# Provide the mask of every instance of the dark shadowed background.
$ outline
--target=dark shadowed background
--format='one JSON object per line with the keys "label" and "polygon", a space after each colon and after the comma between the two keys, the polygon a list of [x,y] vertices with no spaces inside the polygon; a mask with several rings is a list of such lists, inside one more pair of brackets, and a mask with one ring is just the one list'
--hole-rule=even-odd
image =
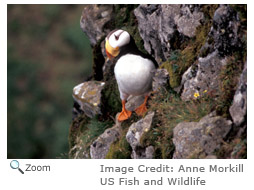
{"label": "dark shadowed background", "polygon": [[8,104],[7,108],[8,136],[8,158],[67,158],[68,150],[68,132],[71,119],[71,110],[73,102],[72,97],[72,90],[74,86],[84,81],[86,77],[90,74],[92,65],[92,54],[89,41],[80,28],[79,23],[81,13],[85,5],[8,5],[8,34],[7,38],[8,42],[7,87]]}

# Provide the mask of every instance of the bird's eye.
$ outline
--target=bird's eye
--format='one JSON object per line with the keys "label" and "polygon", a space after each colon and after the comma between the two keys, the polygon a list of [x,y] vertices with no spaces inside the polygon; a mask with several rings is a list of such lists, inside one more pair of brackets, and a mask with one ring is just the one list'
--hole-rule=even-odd
{"label": "bird's eye", "polygon": [[114,34],[115,40],[118,40],[119,38],[120,37]]}

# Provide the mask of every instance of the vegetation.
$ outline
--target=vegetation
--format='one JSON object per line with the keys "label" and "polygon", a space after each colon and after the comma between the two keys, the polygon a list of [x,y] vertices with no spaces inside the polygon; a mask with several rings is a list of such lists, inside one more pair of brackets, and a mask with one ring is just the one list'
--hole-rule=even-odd
{"label": "vegetation", "polygon": [[111,145],[107,155],[106,154],[106,159],[130,159],[131,157],[131,155],[132,149],[130,145],[127,141],[126,139],[126,135],[128,130],[128,126],[122,133],[119,139],[116,141]]}
{"label": "vegetation", "polygon": [[136,44],[140,51],[144,52],[142,53],[147,53],[145,49],[144,48],[144,43],[141,37],[140,36],[137,26],[137,21],[135,16],[134,13],[133,14],[135,8],[139,6],[137,5],[116,5],[114,9],[115,18],[114,21],[114,28],[120,28],[129,32],[129,33],[134,39]]}
{"label": "vegetation", "polygon": [[198,56],[206,56],[204,55],[208,53],[203,50],[201,52],[201,48],[205,43],[207,39],[208,34],[212,25],[212,21],[211,20],[215,11],[218,6],[218,5],[206,5],[202,7],[202,12],[203,10],[205,18],[204,23],[203,23],[199,26],[196,29],[196,34],[194,38],[188,40],[186,39],[185,43],[180,43],[176,41],[173,45],[175,50],[171,52],[171,54],[170,58],[161,65],[161,68],[165,68],[168,72],[170,77],[170,81],[169,81],[171,88],[175,88],[179,86],[181,82],[181,78],[183,74],[190,66],[194,64],[197,59]]}
{"label": "vegetation", "polygon": [[[238,78],[243,68],[243,64],[246,60],[246,53],[247,26],[242,28],[244,45],[242,50],[236,50],[232,56],[228,58],[226,65],[220,70],[220,84],[219,95],[204,91],[202,95],[195,100],[186,102],[182,101],[180,96],[174,91],[180,84],[183,73],[192,65],[195,68],[198,57],[205,57],[211,52],[203,46],[206,42],[211,45],[214,43],[212,38],[210,39],[208,35],[212,25],[212,19],[215,11],[219,5],[204,5],[201,8],[204,13],[204,20],[199,27],[197,27],[195,37],[184,39],[184,43],[179,43],[183,40],[178,36],[171,42],[172,49],[170,58],[161,65],[161,68],[166,68],[170,76],[169,84],[170,88],[163,90],[159,93],[155,93],[148,102],[150,112],[154,110],[155,114],[151,129],[144,134],[141,138],[141,146],[146,147],[152,145],[155,149],[155,158],[172,158],[174,151],[174,146],[172,141],[173,135],[173,130],[176,125],[181,122],[197,122],[203,117],[213,111],[217,111],[217,113],[225,117],[229,117],[228,111],[232,101],[237,84]],[[127,30],[134,38],[140,50],[146,53],[143,46],[143,42],[139,35],[137,27],[137,22],[134,16],[133,11],[137,5],[118,5],[114,6],[114,19],[111,23],[112,28],[121,28]],[[113,74],[109,72],[104,76],[108,86],[103,90],[104,104],[105,106],[103,118],[114,117],[117,112],[121,109],[119,95],[116,83],[113,79]],[[132,150],[125,137],[129,126],[140,119],[133,114],[129,120],[122,123],[122,133],[118,140],[111,145],[106,158],[130,158]],[[220,158],[228,158],[232,152],[235,158],[242,158],[246,157],[246,137],[235,138],[235,133],[230,133],[227,141],[225,141],[220,150],[216,151],[216,155]],[[246,24],[246,15],[244,11],[240,16],[241,22]],[[195,151],[191,157],[195,158],[204,156]],[[100,41],[96,52],[100,51]],[[240,7],[233,6],[234,10]]]}
{"label": "vegetation", "polygon": [[172,158],[174,150],[174,146],[172,141],[173,135],[173,130],[176,125],[181,122],[197,122],[203,117],[211,112],[214,107],[213,101],[206,96],[202,99],[198,99],[194,101],[186,102],[182,101],[180,97],[171,90],[158,94],[154,95],[149,103],[150,108],[148,108],[156,113],[151,130],[146,133],[142,138],[142,142],[143,146],[153,145],[155,148],[155,158]]}
{"label": "vegetation", "polygon": [[236,53],[235,55],[228,58],[228,63],[221,69],[220,76],[220,93],[218,99],[217,111],[226,117],[229,117],[229,109],[231,105],[234,95],[239,79],[240,74],[243,69],[244,64],[242,55],[240,58]]}
{"label": "vegetation", "polygon": [[[88,154],[90,147],[91,143],[108,128],[113,126],[113,121],[107,120],[106,121],[102,120],[101,120],[97,117],[91,119],[86,117],[85,115],[81,114],[73,120],[70,128],[69,137],[69,146],[71,150],[69,152],[69,157],[74,158],[88,158],[91,156]],[[84,153],[88,153],[85,156]]]}
{"label": "vegetation", "polygon": [[[228,58],[227,63],[222,69],[220,76],[220,83],[219,96],[214,97],[214,94],[204,91],[202,97],[192,101],[185,102],[181,100],[180,96],[175,93],[172,88],[178,87],[180,84],[182,75],[191,65],[195,66],[195,63],[198,57],[204,57],[208,55],[208,49],[202,48],[206,41],[210,44],[213,43],[212,39],[208,38],[208,34],[212,25],[212,19],[215,11],[218,7],[218,5],[206,5],[201,8],[205,15],[205,21],[197,28],[195,38],[187,40],[183,44],[175,42],[173,45],[174,49],[171,53],[171,57],[161,65],[161,68],[165,68],[169,71],[170,79],[169,84],[171,88],[162,93],[154,94],[149,103],[149,111],[155,111],[155,115],[151,130],[145,133],[141,139],[142,146],[145,147],[152,145],[155,149],[155,158],[172,158],[174,150],[174,146],[172,141],[173,135],[173,130],[176,125],[181,122],[197,122],[203,117],[213,111],[217,111],[218,114],[229,118],[229,108],[232,102],[239,76],[243,68],[243,64],[246,60],[246,29],[243,25],[242,31],[243,35],[244,48],[240,50],[236,50],[232,56]],[[222,147],[216,154],[219,158],[225,158],[230,157],[231,152],[235,158],[246,158],[246,137],[235,138],[235,134],[231,133]],[[128,158],[131,153],[130,147],[126,146],[125,142],[125,133],[124,135],[116,142],[111,145],[107,158]],[[244,12],[241,17],[241,22],[245,23]],[[129,19],[125,25],[129,26]],[[193,158],[199,156],[193,154]]]}

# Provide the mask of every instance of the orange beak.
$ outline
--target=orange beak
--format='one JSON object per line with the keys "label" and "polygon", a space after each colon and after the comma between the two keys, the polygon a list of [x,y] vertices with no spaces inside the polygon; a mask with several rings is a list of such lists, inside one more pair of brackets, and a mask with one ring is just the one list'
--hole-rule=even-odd
{"label": "orange beak", "polygon": [[114,48],[110,45],[108,39],[106,39],[105,48],[107,56],[110,60],[117,56],[120,52],[118,47]]}
{"label": "orange beak", "polygon": [[107,57],[111,60],[114,58],[107,50],[106,48],[106,53]]}

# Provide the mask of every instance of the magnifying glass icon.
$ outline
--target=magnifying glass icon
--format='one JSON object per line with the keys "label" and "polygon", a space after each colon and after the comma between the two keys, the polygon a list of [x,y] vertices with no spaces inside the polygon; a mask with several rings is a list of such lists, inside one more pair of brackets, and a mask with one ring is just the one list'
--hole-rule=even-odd
{"label": "magnifying glass icon", "polygon": [[10,164],[10,167],[13,169],[18,169],[23,175],[24,173],[19,167],[19,162],[16,160],[12,160]]}

